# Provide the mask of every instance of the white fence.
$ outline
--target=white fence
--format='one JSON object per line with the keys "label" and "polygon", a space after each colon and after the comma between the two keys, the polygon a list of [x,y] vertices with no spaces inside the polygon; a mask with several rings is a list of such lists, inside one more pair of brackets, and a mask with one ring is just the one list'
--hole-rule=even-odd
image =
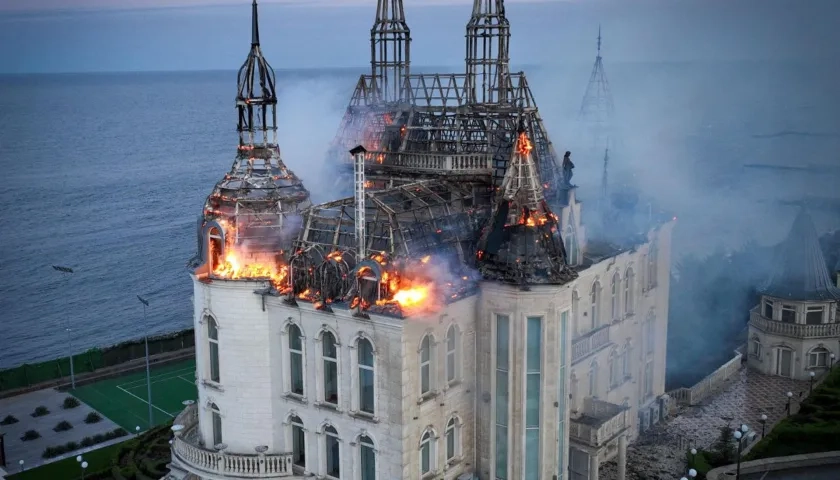
{"label": "white fence", "polygon": [[729,361],[720,367],[695,385],[689,388],[681,388],[668,392],[668,393],[678,405],[694,405],[699,403],[724,385],[725,383],[740,371],[743,354],[736,350],[736,355]]}

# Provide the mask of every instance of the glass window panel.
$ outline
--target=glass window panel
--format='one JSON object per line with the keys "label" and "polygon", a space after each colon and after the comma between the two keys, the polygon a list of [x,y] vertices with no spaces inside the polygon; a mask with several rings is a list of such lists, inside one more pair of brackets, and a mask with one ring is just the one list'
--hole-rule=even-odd
{"label": "glass window panel", "polygon": [[336,404],[338,400],[338,375],[337,362],[329,359],[324,359],[324,400],[329,403]]}
{"label": "glass window panel", "polygon": [[508,380],[508,373],[503,371],[496,371],[496,423],[502,425],[507,425],[509,389]]}
{"label": "glass window panel", "polygon": [[508,448],[507,427],[497,425],[495,433],[496,438],[495,461],[495,478],[501,480],[508,480]]}
{"label": "glass window panel", "polygon": [[290,353],[291,392],[300,395],[304,395],[303,381],[302,354],[298,353]]}
{"label": "glass window panel", "polygon": [[361,480],[375,480],[376,476],[375,463],[375,452],[371,441],[366,437],[362,437],[360,441],[361,445],[360,459],[361,461]]}
{"label": "glass window panel", "polygon": [[447,347],[448,351],[454,351],[456,347],[456,332],[454,327],[450,328],[449,333],[447,339]]}
{"label": "glass window panel", "polygon": [[496,364],[497,368],[506,370],[508,369],[509,353],[509,320],[507,316],[503,315],[497,315],[497,329],[496,333],[497,341]]}
{"label": "glass window panel", "polygon": [[219,350],[218,344],[212,341],[209,343],[210,357],[210,376],[212,381],[216,382],[220,382]]}
{"label": "glass window panel", "polygon": [[425,474],[431,471],[431,466],[430,441],[427,440],[422,444],[421,449],[421,473]]}
{"label": "glass window panel", "polygon": [[541,366],[541,359],[542,321],[541,317],[528,317],[527,322],[527,372],[540,372]]}
{"label": "glass window panel", "polygon": [[430,391],[430,369],[428,363],[421,366],[421,393],[424,394]]}
{"label": "glass window panel", "polygon": [[338,438],[329,434],[326,437],[327,475],[336,478],[340,478],[340,468],[339,445]]}
{"label": "glass window panel", "polygon": [[526,427],[539,427],[540,407],[540,390],[541,376],[538,374],[527,374],[526,399]]}
{"label": "glass window panel", "polygon": [[[222,432],[222,424],[221,417],[219,412],[214,410],[212,413],[213,431],[213,438],[214,446],[222,443],[223,439]],[[216,409],[217,407],[213,404],[212,408]]]}
{"label": "glass window panel", "polygon": [[299,328],[295,325],[289,325],[289,348],[293,350],[302,350],[302,345],[301,336]]}
{"label": "glass window panel", "polygon": [[421,346],[421,362],[428,362],[430,358],[430,340],[427,335],[423,340]]}
{"label": "glass window panel", "polygon": [[452,382],[455,378],[455,356],[454,352],[447,354],[447,380]]}
{"label": "glass window panel", "polygon": [[360,339],[358,342],[358,361],[359,365],[363,365],[373,367],[373,351],[371,343],[365,339]]}
{"label": "glass window panel", "polygon": [[374,413],[374,373],[372,369],[366,368],[360,368],[359,372],[360,378],[359,377],[360,385],[360,410],[372,414]]}
{"label": "glass window panel", "polygon": [[208,329],[208,338],[214,340],[218,340],[218,334],[217,325],[215,321],[212,317],[207,317]]}
{"label": "glass window panel", "polygon": [[306,452],[305,454],[306,446],[304,430],[301,425],[294,424],[292,425],[293,457],[293,462],[295,466],[305,467],[306,463],[305,461],[306,457]]}
{"label": "glass window panel", "polygon": [[540,476],[540,469],[541,465],[539,452],[540,450],[539,433],[540,433],[539,429],[526,429],[525,448],[525,480],[539,480]]}
{"label": "glass window panel", "polygon": [[446,456],[447,460],[451,459],[455,457],[455,428],[453,427],[448,429],[446,435],[447,451]]}
{"label": "glass window panel", "polygon": [[811,310],[807,311],[806,316],[806,324],[812,324],[810,325],[818,324],[822,324],[823,315],[823,311],[821,307],[819,310]]}
{"label": "glass window panel", "polygon": [[335,339],[333,335],[328,332],[324,332],[322,340],[322,353],[324,357],[331,358],[337,358],[337,352]]}

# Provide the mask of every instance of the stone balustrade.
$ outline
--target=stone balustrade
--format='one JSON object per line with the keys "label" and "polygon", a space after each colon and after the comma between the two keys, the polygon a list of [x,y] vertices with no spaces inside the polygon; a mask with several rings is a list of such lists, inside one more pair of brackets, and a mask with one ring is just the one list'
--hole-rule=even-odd
{"label": "stone balustrade", "polygon": [[613,439],[627,428],[627,409],[621,406],[592,398],[586,398],[584,402],[584,411],[581,416],[571,419],[569,434],[573,440],[595,447],[599,447]]}
{"label": "stone balustrade", "polygon": [[610,343],[609,329],[609,325],[603,326],[591,331],[573,341],[572,346],[572,362],[573,364],[594,353]]}
{"label": "stone balustrade", "polygon": [[490,156],[481,153],[467,154],[421,153],[401,153],[389,155],[382,166],[386,168],[393,167],[425,171],[433,171],[439,173],[489,173],[492,169]]}
{"label": "stone balustrade", "polygon": [[192,473],[202,477],[208,474],[222,476],[226,478],[253,478],[268,479],[292,476],[292,453],[275,454],[269,453],[246,454],[225,452],[207,448],[199,445],[197,432],[198,426],[196,405],[191,405],[175,418],[174,424],[184,425],[184,429],[175,435],[172,445],[172,456],[179,464]]}
{"label": "stone balustrade", "polygon": [[751,310],[750,315],[750,324],[754,327],[766,333],[796,338],[827,338],[840,336],[840,323],[812,324],[787,323],[769,319],[761,315],[757,307]]}

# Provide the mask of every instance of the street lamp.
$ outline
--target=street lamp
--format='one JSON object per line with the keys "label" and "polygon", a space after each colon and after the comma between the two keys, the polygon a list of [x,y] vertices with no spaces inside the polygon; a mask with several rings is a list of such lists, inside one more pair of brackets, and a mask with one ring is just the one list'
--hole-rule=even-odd
{"label": "street lamp", "polygon": [[749,431],[749,427],[743,423],[740,428],[734,432],[734,436],[738,444],[737,457],[736,476],[736,480],[740,480],[740,470],[741,456],[743,445],[742,437]]}
{"label": "street lamp", "polygon": [[698,474],[696,470],[692,468],[693,469],[689,469],[687,476],[682,477],[681,480],[687,480],[695,478],[697,475]]}
{"label": "street lamp", "polygon": [[[71,330],[69,326],[69,318],[65,313],[64,317],[67,324],[66,330],[68,334],[68,338],[69,358],[70,366],[71,386],[74,391],[75,389],[75,381],[73,351]],[[52,265],[52,268],[68,277],[75,272],[69,267],[54,265]]]}
{"label": "street lamp", "polygon": [[22,473],[24,470],[24,463],[25,463],[23,459],[22,459],[18,462],[20,470]]}
{"label": "street lamp", "polygon": [[762,414],[760,418],[760,421],[762,425],[762,431],[761,438],[763,438],[765,434],[765,430],[766,424],[768,418],[766,414]]}
{"label": "street lamp", "polygon": [[144,335],[146,371],[147,392],[148,414],[149,418],[148,421],[149,429],[151,429],[153,425],[153,421],[152,398],[151,394],[150,371],[149,344],[148,346],[148,327],[146,315],[146,309],[149,305],[149,302],[141,296],[137,295],[138,300],[143,304]]}
{"label": "street lamp", "polygon": [[86,478],[85,477],[85,473],[86,469],[88,466],[88,462],[84,461],[81,463],[82,473],[82,479]]}
{"label": "street lamp", "polygon": [[786,393],[787,399],[786,406],[786,410],[787,416],[790,416],[791,412],[791,405],[793,394],[793,393],[789,391]]}
{"label": "street lamp", "polygon": [[809,374],[809,395],[812,393],[814,380],[815,380],[815,373],[814,371],[810,371]]}
{"label": "street lamp", "polygon": [[829,355],[830,361],[830,369],[833,368],[833,364],[836,358],[834,353],[832,353]]}

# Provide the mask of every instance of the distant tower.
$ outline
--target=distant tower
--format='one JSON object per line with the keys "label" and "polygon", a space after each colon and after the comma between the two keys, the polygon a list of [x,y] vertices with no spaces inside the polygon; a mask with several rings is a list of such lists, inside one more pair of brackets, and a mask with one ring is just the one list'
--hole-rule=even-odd
{"label": "distant tower", "polygon": [[505,15],[504,0],[474,0],[472,15],[466,27],[466,66],[468,103],[488,104],[505,103],[509,100],[509,44],[510,38],[509,23]]}
{"label": "distant tower", "polygon": [[581,106],[578,118],[587,131],[585,133],[590,137],[592,154],[599,154],[610,146],[612,121],[614,110],[613,100],[603,65],[601,54],[601,45],[602,41],[600,25],[597,40],[597,55]]}
{"label": "distant tower", "polygon": [[601,191],[600,208],[602,216],[607,215],[609,207],[608,176],[609,151],[609,147],[606,147],[603,162],[603,169],[601,183]]}
{"label": "distant tower", "polygon": [[410,30],[405,20],[403,0],[378,0],[375,21],[371,29],[371,63],[373,80],[377,83],[380,96],[379,100],[385,102],[397,102],[405,98],[404,84],[410,72]]}
{"label": "distant tower", "polygon": [[238,75],[238,92],[236,100],[236,104],[239,116],[238,127],[240,145],[245,146],[277,144],[276,110],[277,99],[275,89],[275,73],[263,56],[260,47],[257,2],[253,0],[252,7],[252,40],[250,52]]}

